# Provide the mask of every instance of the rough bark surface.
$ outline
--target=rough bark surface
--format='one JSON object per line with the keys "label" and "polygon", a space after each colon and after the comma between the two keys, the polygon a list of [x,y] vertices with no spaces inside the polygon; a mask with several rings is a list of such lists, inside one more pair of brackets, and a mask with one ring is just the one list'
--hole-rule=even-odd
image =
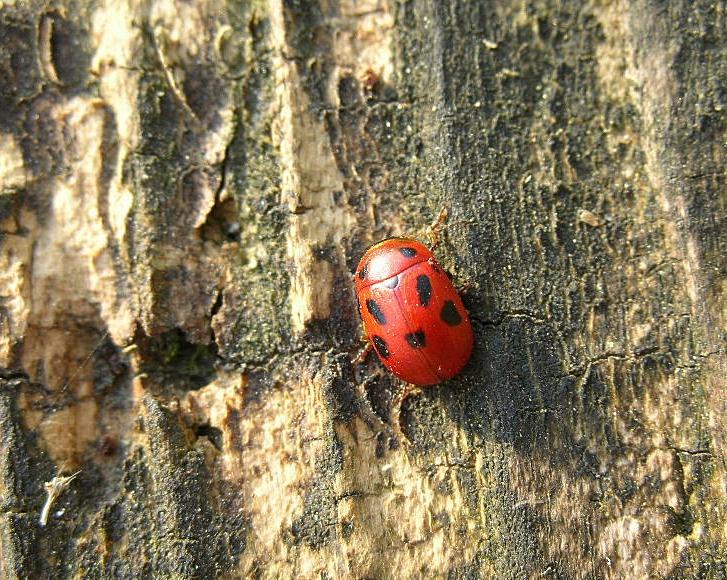
{"label": "rough bark surface", "polygon": [[[725,354],[727,268],[726,147],[727,26],[724,3],[704,0],[363,1],[65,0],[16,2],[0,4],[0,576],[4,578],[212,577],[391,578],[725,578],[727,574],[727,364]],[[389,415],[401,386],[373,360],[353,367],[360,332],[350,276],[366,245],[390,234],[426,237],[427,227],[444,207],[450,216],[436,253],[461,286],[477,332],[474,358],[461,377],[405,401],[399,421]],[[78,472],[54,497],[46,526],[39,523],[49,483]]]}

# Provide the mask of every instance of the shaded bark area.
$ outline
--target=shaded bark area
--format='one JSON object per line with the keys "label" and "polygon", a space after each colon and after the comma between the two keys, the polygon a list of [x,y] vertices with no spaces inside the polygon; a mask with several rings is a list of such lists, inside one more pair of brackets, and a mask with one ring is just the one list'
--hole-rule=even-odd
{"label": "shaded bark area", "polygon": [[[15,3],[0,12],[0,205],[0,574],[4,577],[210,577],[523,578],[724,577],[727,519],[725,300],[727,237],[725,194],[726,22],[720,3],[647,1],[415,2],[108,2]],[[350,275],[367,245],[390,234],[422,237],[443,207],[449,216],[436,254],[461,286],[477,337],[472,361],[458,378],[406,401],[399,418],[389,415],[401,386],[373,360],[353,366],[360,333]],[[39,524],[50,481],[79,472],[54,498],[47,526]]]}

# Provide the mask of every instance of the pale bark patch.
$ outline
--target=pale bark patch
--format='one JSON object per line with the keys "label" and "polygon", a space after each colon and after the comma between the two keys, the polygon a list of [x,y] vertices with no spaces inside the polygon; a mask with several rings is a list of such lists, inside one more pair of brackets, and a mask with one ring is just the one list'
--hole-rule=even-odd
{"label": "pale bark patch", "polygon": [[0,285],[4,310],[3,327],[0,333],[0,365],[10,367],[12,360],[12,348],[21,341],[26,332],[28,319],[30,315],[30,294],[31,288],[28,277],[33,251],[33,238],[17,235],[19,228],[27,228],[32,231],[38,226],[34,215],[26,210],[21,210],[19,218],[12,216],[0,223],[0,230],[9,234],[5,238],[0,256]]}
{"label": "pale bark patch", "polygon": [[[344,190],[344,180],[337,166],[325,124],[313,111],[299,69],[295,48],[288,40],[283,3],[273,2],[270,10],[276,81],[276,97],[273,135],[274,143],[280,153],[282,202],[288,206],[290,213],[290,229],[288,237],[288,255],[292,263],[290,301],[292,328],[299,333],[311,319],[327,317],[330,313],[330,296],[332,277],[331,266],[316,261],[315,252],[330,244],[339,249],[341,240],[355,227],[357,221],[353,210],[342,201],[335,201],[335,194]],[[340,6],[340,32],[334,38],[334,73],[330,77],[328,100],[333,104],[338,102],[336,89],[340,75],[353,73],[362,77],[369,71],[385,76],[391,74],[390,32],[391,16],[375,2],[368,6]]]}
{"label": "pale bark patch", "polygon": [[13,135],[0,133],[0,195],[4,195],[11,192],[14,189],[24,186],[26,182],[26,172],[20,147]]}

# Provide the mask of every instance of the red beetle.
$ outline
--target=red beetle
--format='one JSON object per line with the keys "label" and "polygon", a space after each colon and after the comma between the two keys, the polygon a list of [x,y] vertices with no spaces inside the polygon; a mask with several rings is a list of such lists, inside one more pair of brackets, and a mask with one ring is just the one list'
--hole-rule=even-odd
{"label": "red beetle", "polygon": [[437,384],[454,376],[461,371],[470,358],[473,346],[473,333],[468,315],[455,288],[428,248],[416,240],[405,238],[390,238],[375,244],[366,251],[356,270],[355,285],[359,308],[366,334],[384,365],[402,380],[421,386]]}

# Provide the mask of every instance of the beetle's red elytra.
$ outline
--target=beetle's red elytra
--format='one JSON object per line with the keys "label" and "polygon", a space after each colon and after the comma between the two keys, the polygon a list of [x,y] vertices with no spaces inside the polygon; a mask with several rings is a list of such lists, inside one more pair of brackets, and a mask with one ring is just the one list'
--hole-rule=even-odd
{"label": "beetle's red elytra", "polygon": [[382,362],[393,374],[405,381],[420,386],[437,384],[458,374],[469,360],[473,347],[473,333],[469,317],[455,288],[428,248],[416,240],[405,238],[390,238],[372,245],[361,259],[355,273],[355,287],[361,316],[366,334]]}

